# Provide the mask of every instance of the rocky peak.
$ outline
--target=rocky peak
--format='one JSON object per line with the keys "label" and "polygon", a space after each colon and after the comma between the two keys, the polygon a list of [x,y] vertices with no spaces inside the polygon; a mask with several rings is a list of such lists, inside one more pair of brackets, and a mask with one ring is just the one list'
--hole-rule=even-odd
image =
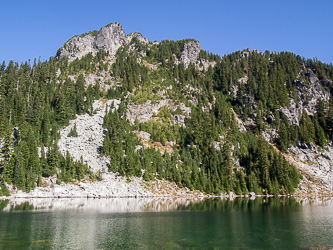
{"label": "rocky peak", "polygon": [[91,52],[94,56],[100,49],[104,50],[109,51],[111,55],[114,55],[119,47],[128,42],[128,40],[124,31],[123,26],[119,23],[115,22],[105,26],[100,29],[96,35],[92,32],[79,36],[75,36],[67,41],[64,46],[59,49],[57,53],[57,58],[61,57],[68,56],[70,62],[85,55]]}
{"label": "rocky peak", "polygon": [[94,42],[94,46],[97,51],[102,49],[103,50],[109,51],[113,54],[115,54],[116,50],[122,45],[127,42],[126,34],[125,33],[121,24],[116,22],[116,23],[111,24],[101,28],[98,33],[96,37]]}

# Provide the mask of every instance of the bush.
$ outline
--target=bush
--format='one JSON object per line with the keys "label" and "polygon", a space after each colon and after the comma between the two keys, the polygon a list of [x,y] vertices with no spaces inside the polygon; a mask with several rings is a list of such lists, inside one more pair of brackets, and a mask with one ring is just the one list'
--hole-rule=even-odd
{"label": "bush", "polygon": [[10,193],[7,187],[5,187],[7,186],[3,184],[1,185],[0,186],[0,196],[10,196]]}
{"label": "bush", "polygon": [[70,137],[78,137],[78,134],[76,128],[76,123],[73,128],[72,128],[67,136]]}

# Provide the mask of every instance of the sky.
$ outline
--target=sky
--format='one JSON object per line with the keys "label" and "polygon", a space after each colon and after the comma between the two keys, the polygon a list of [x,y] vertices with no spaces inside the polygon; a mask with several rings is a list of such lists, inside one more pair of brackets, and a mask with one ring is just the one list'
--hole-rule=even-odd
{"label": "sky", "polygon": [[222,56],[246,48],[257,49],[261,51],[289,51],[307,58],[317,58],[323,62],[328,63],[333,62],[333,19],[331,15],[333,8],[333,1],[284,0],[246,1],[231,0],[225,1],[170,0],[166,1],[130,0],[117,1],[59,0],[29,0],[17,0],[15,1],[3,1],[0,6],[1,10],[0,20],[1,24],[0,41],[0,62],[5,61],[7,65],[10,60],[20,63],[37,58],[44,61],[55,55],[57,50],[71,37],[94,30],[98,30],[109,23],[118,22],[122,24],[126,34],[138,31],[150,41],[173,40],[180,40],[188,38],[193,38],[200,41],[202,49]]}

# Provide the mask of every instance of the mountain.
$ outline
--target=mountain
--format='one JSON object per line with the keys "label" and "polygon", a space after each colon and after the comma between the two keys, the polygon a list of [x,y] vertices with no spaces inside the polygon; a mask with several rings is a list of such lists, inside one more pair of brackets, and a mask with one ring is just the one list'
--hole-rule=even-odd
{"label": "mountain", "polygon": [[[333,124],[333,104],[331,100],[333,72],[332,64],[325,64],[316,59],[307,59],[289,52],[275,52],[246,49],[222,57],[203,50],[199,42],[194,39],[172,41],[150,42],[138,32],[126,35],[121,24],[112,22],[99,30],[72,37],[57,52],[56,56],[45,62],[34,62],[33,67],[28,63],[18,65],[12,61],[6,66],[4,62],[0,69],[0,91],[1,183],[3,191],[15,187],[36,196],[50,192],[50,185],[56,185],[61,189],[52,191],[56,197],[59,192],[68,196],[83,195],[108,196],[112,193],[126,195],[167,195],[176,192],[193,195],[201,193],[220,195],[232,192],[239,195],[267,194],[326,195],[332,194]],[[136,185],[155,182],[153,190],[136,192],[120,191],[113,183],[117,175],[127,177],[126,190],[139,190]],[[84,182],[99,180],[98,184],[69,185],[76,180]],[[176,184],[158,184],[163,182]]]}

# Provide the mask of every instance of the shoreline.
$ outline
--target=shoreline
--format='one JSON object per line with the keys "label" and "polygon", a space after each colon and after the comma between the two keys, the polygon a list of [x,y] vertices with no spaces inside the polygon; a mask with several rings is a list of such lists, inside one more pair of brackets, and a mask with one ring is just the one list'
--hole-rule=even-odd
{"label": "shoreline", "polygon": [[248,198],[252,200],[259,198],[301,198],[308,199],[329,198],[333,199],[333,195],[292,195],[288,194],[284,195],[242,195],[234,195],[230,196],[229,194],[225,195],[102,195],[97,196],[93,195],[73,195],[75,196],[62,195],[36,196],[28,195],[28,193],[23,193],[26,195],[19,195],[15,194],[10,196],[0,196],[0,200],[15,199],[83,199],[100,199],[131,198],[135,199],[144,198],[163,198],[176,199],[180,198],[189,199],[205,199],[216,198],[227,199],[232,200],[236,198]]}
{"label": "shoreline", "polygon": [[30,210],[33,211],[63,211],[67,210],[78,211],[110,213],[143,212],[160,212],[181,210],[192,204],[197,204],[211,200],[223,203],[228,202],[236,205],[240,203],[253,204],[270,204],[270,200],[274,204],[284,204],[292,199],[301,206],[306,205],[314,205],[325,206],[333,203],[333,196],[312,196],[290,195],[231,195],[227,194],[223,195],[176,195],[130,195],[126,196],[122,195],[104,196],[67,196],[63,195],[55,196],[48,195],[43,196],[19,195],[15,194],[10,196],[0,196],[1,212],[20,211]]}
{"label": "shoreline", "polygon": [[56,175],[47,178],[43,178],[41,187],[36,187],[28,193],[22,191],[15,188],[12,185],[6,184],[11,196],[1,196],[0,200],[7,199],[19,199],[24,198],[31,199],[36,198],[40,199],[51,198],[56,199],[65,198],[69,199],[74,198],[157,198],[177,198],[196,199],[217,198],[226,199],[245,198],[254,199],[262,197],[264,198],[279,197],[291,197],[303,199],[314,199],[322,197],[326,198],[333,197],[333,192],[323,192],[319,189],[316,189],[312,192],[306,192],[297,188],[294,194],[275,195],[269,194],[257,194],[250,192],[247,194],[238,195],[232,192],[218,195],[207,194],[198,190],[191,190],[186,187],[178,187],[176,183],[157,179],[149,181],[144,181],[142,177],[131,177],[129,178],[120,176],[116,173],[109,172],[102,174],[102,181],[92,181],[87,178],[76,182],[57,184],[57,179]]}
{"label": "shoreline", "polygon": [[106,213],[148,212],[161,212],[183,210],[192,205],[208,202],[226,203],[239,208],[239,204],[269,204],[277,206],[283,205],[294,201],[300,206],[320,206],[333,205],[333,197],[301,197],[286,195],[284,196],[266,196],[244,197],[239,196],[235,197],[219,196],[196,196],[188,197],[163,196],[120,197],[39,197],[0,197],[0,212],[31,211],[37,212],[73,211],[95,212]]}

